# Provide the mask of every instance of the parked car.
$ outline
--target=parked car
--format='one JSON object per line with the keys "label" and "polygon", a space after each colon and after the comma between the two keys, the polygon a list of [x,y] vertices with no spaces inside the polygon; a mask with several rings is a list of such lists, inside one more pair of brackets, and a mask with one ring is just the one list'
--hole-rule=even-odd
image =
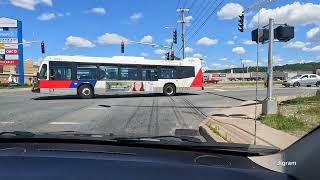
{"label": "parked car", "polygon": [[314,85],[318,87],[320,86],[320,76],[315,74],[304,74],[292,78],[292,79],[285,81],[283,81],[282,85],[286,87],[290,87],[291,86],[295,87],[306,86],[312,86]]}

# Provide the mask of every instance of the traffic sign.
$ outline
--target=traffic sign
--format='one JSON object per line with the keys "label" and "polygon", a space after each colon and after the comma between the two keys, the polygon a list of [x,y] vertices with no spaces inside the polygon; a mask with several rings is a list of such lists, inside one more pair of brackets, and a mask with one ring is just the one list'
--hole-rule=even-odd
{"label": "traffic sign", "polygon": [[5,49],[0,49],[0,54],[5,54]]}

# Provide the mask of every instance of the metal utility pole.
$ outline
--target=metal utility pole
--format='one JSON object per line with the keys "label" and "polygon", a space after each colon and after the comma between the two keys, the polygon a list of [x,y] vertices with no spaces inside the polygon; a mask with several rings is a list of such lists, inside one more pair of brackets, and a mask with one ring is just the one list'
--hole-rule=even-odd
{"label": "metal utility pole", "polygon": [[273,50],[274,32],[274,19],[270,18],[269,21],[269,41],[268,58],[268,80],[267,97],[268,100],[272,100],[272,96],[273,80]]}
{"label": "metal utility pole", "polygon": [[181,23],[181,28],[182,34],[181,33],[182,37],[181,35],[182,39],[182,59],[185,59],[185,27],[184,27],[186,22],[185,19],[185,14],[183,13],[188,12],[189,12],[189,9],[176,9],[178,10],[176,11],[181,13],[181,20],[180,20],[176,22]]}

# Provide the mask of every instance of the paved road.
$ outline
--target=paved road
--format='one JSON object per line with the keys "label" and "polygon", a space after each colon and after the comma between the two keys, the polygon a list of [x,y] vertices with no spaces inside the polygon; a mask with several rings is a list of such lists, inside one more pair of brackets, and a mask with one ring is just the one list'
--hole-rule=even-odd
{"label": "paved road", "polygon": [[[173,134],[175,128],[197,128],[199,124],[206,116],[212,113],[219,113],[223,108],[240,105],[243,101],[255,99],[255,89],[217,89],[209,88],[204,91],[200,91],[193,94],[184,94],[172,97],[167,97],[159,95],[137,95],[115,96],[100,96],[94,99],[85,100],[76,98],[75,96],[45,96],[37,94],[33,94],[27,91],[17,92],[0,92],[0,131],[11,131],[18,130],[23,131],[46,132],[73,130],[89,133],[113,133],[119,135],[131,134],[138,135],[164,135]],[[297,89],[291,88],[287,89],[279,88],[275,90],[275,95],[294,95],[315,92],[315,88],[301,88]],[[258,99],[262,100],[266,93],[264,88],[258,91]]]}

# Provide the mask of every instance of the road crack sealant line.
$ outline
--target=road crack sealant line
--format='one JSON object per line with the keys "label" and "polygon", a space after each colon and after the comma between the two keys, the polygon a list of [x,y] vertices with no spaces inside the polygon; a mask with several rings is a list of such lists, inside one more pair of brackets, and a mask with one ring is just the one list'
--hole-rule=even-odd
{"label": "road crack sealant line", "polygon": [[192,115],[200,121],[204,121],[202,120],[207,117],[204,113],[200,110],[187,98],[182,98],[187,106],[189,106],[189,108],[191,111],[195,113],[195,114]]}
{"label": "road crack sealant line", "polygon": [[175,101],[173,98],[174,97],[169,96],[168,98],[170,103],[171,103],[173,107],[172,109],[175,115],[177,122],[185,128],[187,128],[187,125],[180,111],[178,110],[180,109],[177,109]]}
{"label": "road crack sealant line", "polygon": [[153,97],[152,107],[151,108],[151,112],[149,117],[148,130],[148,135],[151,136],[152,136],[151,132],[151,128],[153,120],[155,120],[155,132],[154,136],[160,135],[159,134],[159,113],[158,115],[159,111],[158,102],[159,99],[157,97]]}
{"label": "road crack sealant line", "polygon": [[144,101],[144,99],[141,99],[141,100],[138,105],[139,106],[135,106],[137,107],[133,113],[132,114],[127,121],[125,125],[122,129],[122,132],[125,133],[129,126],[129,125],[131,122],[135,117],[140,109],[142,104]]}

